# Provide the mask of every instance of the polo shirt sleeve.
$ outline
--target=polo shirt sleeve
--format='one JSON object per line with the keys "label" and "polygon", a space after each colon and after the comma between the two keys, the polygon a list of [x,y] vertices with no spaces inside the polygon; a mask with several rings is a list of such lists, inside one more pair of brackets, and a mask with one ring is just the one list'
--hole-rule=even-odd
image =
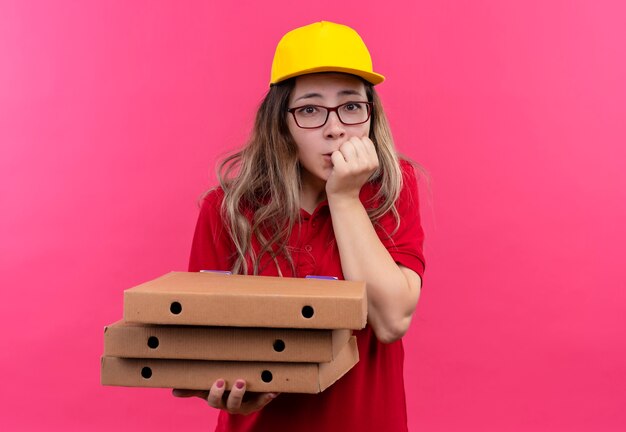
{"label": "polo shirt sleeve", "polygon": [[395,234],[396,221],[391,211],[382,217],[376,225],[376,230],[382,242],[396,263],[401,264],[413,270],[423,279],[425,264],[423,252],[424,233],[421,224],[417,179],[414,168],[408,161],[400,160],[403,184],[396,206],[399,216],[399,226]]}
{"label": "polo shirt sleeve", "polygon": [[220,211],[224,195],[223,191],[219,188],[210,191],[203,199],[193,239],[189,264],[189,271],[194,272],[202,270],[219,270],[224,271],[231,270],[234,246],[229,236]]}

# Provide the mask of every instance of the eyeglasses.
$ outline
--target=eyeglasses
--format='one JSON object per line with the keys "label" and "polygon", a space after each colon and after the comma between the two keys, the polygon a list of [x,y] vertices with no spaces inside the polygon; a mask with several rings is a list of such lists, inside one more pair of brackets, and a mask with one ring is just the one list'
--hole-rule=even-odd
{"label": "eyeglasses", "polygon": [[287,111],[292,114],[298,127],[305,129],[313,129],[321,127],[325,125],[329,117],[330,112],[335,112],[340,122],[346,125],[355,125],[364,123],[368,121],[371,115],[373,104],[370,102],[347,102],[335,107],[328,107],[317,105],[306,105],[290,108]]}

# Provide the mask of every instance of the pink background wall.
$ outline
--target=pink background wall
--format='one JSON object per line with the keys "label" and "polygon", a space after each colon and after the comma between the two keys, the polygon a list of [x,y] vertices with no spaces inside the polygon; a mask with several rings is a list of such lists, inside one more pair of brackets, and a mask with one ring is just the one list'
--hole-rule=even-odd
{"label": "pink background wall", "polygon": [[427,278],[417,314],[406,340],[406,382],[412,431],[625,431],[626,427],[626,268],[624,261],[626,206],[626,51],[626,11],[622,1],[518,1],[378,2],[319,0],[305,9],[292,2],[40,1],[3,0],[0,4],[0,236],[2,307],[0,317],[0,416],[3,430],[209,430],[216,414],[198,400],[176,400],[165,390],[100,387],[99,372],[103,326],[122,317],[122,290],[171,270],[184,270],[197,213],[196,199],[214,180],[214,160],[244,141],[256,106],[266,89],[273,50],[280,36],[289,29],[323,19],[350,24],[360,32],[373,54],[375,67],[389,79],[379,87],[401,151],[421,162],[432,175],[431,194],[423,184],[424,224],[427,231]]}

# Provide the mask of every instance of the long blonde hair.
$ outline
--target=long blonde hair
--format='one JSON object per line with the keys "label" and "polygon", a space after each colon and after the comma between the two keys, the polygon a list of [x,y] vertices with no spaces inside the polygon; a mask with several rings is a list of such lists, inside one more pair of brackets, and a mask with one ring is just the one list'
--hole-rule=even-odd
{"label": "long blonde hair", "polygon": [[[268,253],[281,274],[276,257],[281,255],[286,258],[295,276],[295,267],[287,246],[291,231],[300,218],[300,202],[301,178],[296,145],[288,129],[287,118],[288,101],[295,84],[295,77],[270,87],[257,112],[251,136],[243,149],[227,157],[219,164],[218,173],[220,184],[225,194],[221,211],[236,249],[232,271],[236,274],[259,274],[260,257]],[[373,105],[369,138],[375,143],[379,159],[379,168],[368,181],[378,183],[380,187],[370,203],[365,203],[371,220],[375,223],[390,210],[396,220],[396,230],[399,222],[395,203],[399,196],[402,185],[402,176],[391,132],[379,97],[371,84],[363,80],[368,99]],[[253,236],[259,241],[260,249],[256,252],[252,247]],[[249,270],[247,259],[252,263],[253,268]]]}

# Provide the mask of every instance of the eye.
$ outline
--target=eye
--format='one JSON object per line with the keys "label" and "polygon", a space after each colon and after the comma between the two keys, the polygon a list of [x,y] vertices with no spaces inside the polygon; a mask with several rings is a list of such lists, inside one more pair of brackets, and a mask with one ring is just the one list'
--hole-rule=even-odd
{"label": "eye", "polygon": [[363,109],[363,106],[364,104],[356,102],[350,102],[344,105],[344,110],[352,112],[358,111]]}
{"label": "eye", "polygon": [[311,105],[307,106],[304,106],[300,108],[296,111],[298,114],[307,115],[313,115],[317,113],[319,109],[315,106]]}

